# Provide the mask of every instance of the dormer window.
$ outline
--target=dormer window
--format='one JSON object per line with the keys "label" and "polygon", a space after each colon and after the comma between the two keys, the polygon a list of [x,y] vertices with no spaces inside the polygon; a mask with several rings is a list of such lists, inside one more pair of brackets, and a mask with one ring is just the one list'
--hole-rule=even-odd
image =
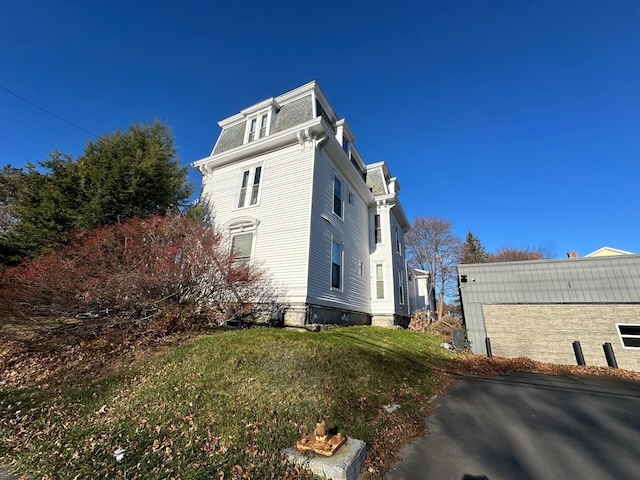
{"label": "dormer window", "polygon": [[251,142],[255,140],[255,134],[257,121],[257,117],[250,120],[249,134],[248,141],[249,142]]}
{"label": "dormer window", "polygon": [[268,114],[262,114],[260,118],[260,125],[259,138],[263,138],[266,136],[267,132],[267,126]]}
{"label": "dormer window", "polygon": [[346,137],[343,137],[343,139],[342,146],[344,151],[349,155],[351,142],[348,141]]}
{"label": "dormer window", "polygon": [[266,137],[269,133],[271,110],[266,112],[262,112],[247,119],[246,138],[245,143],[248,143]]}

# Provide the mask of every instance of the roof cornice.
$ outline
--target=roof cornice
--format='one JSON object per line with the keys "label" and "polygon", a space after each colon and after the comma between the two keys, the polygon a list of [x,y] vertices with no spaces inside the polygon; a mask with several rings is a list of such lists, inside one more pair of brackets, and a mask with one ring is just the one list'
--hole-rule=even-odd
{"label": "roof cornice", "polygon": [[346,119],[341,119],[336,122],[336,127],[338,127],[342,126],[344,131],[346,132],[348,137],[349,137],[351,142],[355,142],[356,138],[351,129]]}
{"label": "roof cornice", "polygon": [[285,93],[275,97],[275,101],[280,104],[288,102],[290,100],[319,88],[316,81],[313,80],[303,85]]}
{"label": "roof cornice", "polygon": [[312,133],[319,134],[326,133],[325,127],[323,126],[321,117],[317,117],[304,123],[300,124],[278,133],[269,135],[259,140],[251,142],[230,150],[203,158],[192,163],[193,168],[197,168],[206,165],[214,168],[231,163],[237,160],[254,156],[264,152],[276,149],[298,140],[297,135],[300,131],[308,130]]}
{"label": "roof cornice", "polygon": [[284,104],[296,98],[313,91],[324,100],[324,104],[327,108],[335,117],[335,113],[315,80],[314,80],[276,97],[271,97],[248,107],[242,110],[238,113],[219,121],[218,124],[222,129],[243,121],[249,116],[263,109],[271,107],[277,110]]}

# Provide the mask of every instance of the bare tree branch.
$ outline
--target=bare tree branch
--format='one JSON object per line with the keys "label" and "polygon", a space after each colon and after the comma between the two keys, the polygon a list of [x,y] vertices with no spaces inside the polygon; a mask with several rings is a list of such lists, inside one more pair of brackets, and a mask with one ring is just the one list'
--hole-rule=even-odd
{"label": "bare tree branch", "polygon": [[418,216],[413,221],[411,230],[406,234],[405,238],[410,266],[430,272],[432,278],[430,295],[436,292],[438,299],[438,318],[442,317],[445,296],[456,278],[456,266],[459,262],[462,245],[461,240],[451,231],[452,223],[447,220],[435,217],[426,217]]}

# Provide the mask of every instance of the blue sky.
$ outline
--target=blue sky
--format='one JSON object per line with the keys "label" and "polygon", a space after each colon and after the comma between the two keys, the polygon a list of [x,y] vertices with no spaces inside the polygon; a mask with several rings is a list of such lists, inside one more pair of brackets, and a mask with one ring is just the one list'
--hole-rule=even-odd
{"label": "blue sky", "polygon": [[[560,257],[575,249],[581,256],[606,245],[640,254],[639,194],[640,112],[640,1],[438,1],[272,2],[56,1],[4,1],[0,24],[0,85],[98,136],[132,124],[160,119],[172,127],[181,160],[186,165],[209,154],[219,133],[217,122],[260,100],[285,92],[316,78],[338,114],[347,119],[356,137],[356,146],[368,164],[385,159],[402,186],[400,197],[409,218],[432,215],[452,220],[454,232],[463,238],[470,229],[490,251],[502,246],[545,247]],[[81,153],[89,135],[0,90],[0,165],[41,161],[54,148],[75,156]],[[199,173],[189,174],[199,190]]]}

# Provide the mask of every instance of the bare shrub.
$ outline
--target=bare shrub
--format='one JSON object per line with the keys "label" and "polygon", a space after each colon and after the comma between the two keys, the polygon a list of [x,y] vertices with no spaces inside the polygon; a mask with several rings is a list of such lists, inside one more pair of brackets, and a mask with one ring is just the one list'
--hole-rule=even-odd
{"label": "bare shrub", "polygon": [[459,319],[449,316],[444,316],[442,319],[432,323],[430,333],[438,334],[446,337],[450,339],[454,329],[463,327]]}
{"label": "bare shrub", "polygon": [[417,310],[410,320],[409,329],[420,332],[424,332],[444,336],[451,340],[452,331],[457,328],[462,328],[461,321],[451,316],[445,316],[439,320],[434,320],[430,318],[430,314],[425,310]]}
{"label": "bare shrub", "polygon": [[411,318],[408,329],[420,332],[429,332],[431,321],[429,312],[424,309],[420,309],[422,310],[417,310]]}
{"label": "bare shrub", "polygon": [[249,319],[267,315],[277,303],[278,296],[266,272],[255,266],[236,261],[229,245],[219,230],[180,216],[167,216],[144,219],[132,219],[122,224],[104,227],[80,233],[72,244],[6,269],[0,281],[0,316],[16,316],[32,319],[43,317],[94,318],[113,316],[129,319],[160,318],[168,314],[205,319],[214,325],[232,319]]}

